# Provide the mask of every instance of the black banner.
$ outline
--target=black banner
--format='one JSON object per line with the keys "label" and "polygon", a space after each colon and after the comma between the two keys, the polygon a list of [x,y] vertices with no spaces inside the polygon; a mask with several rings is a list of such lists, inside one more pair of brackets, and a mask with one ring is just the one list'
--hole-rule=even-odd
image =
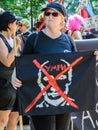
{"label": "black banner", "polygon": [[18,90],[19,94],[20,106],[19,108],[20,114],[25,115],[49,115],[62,114],[66,112],[76,112],[86,110],[95,110],[96,102],[96,97],[97,97],[96,93],[95,72],[95,65],[96,61],[93,52],[74,52],[70,53],[63,53],[44,55],[26,55],[19,57],[16,58],[16,73],[18,78],[23,81],[23,86]]}
{"label": "black banner", "polygon": [[95,92],[96,98],[96,105],[95,110],[92,111],[88,110],[80,112],[77,112],[71,113],[70,121],[69,125],[70,123],[70,129],[69,126],[65,126],[69,129],[66,130],[98,130],[98,60],[96,63],[96,79],[95,77],[96,81],[96,87],[97,85],[96,90],[96,94]]}

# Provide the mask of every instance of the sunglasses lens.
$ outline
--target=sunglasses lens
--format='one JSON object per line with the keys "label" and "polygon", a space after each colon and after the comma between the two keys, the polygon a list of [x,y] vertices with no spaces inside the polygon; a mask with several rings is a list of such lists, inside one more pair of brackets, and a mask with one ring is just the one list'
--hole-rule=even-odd
{"label": "sunglasses lens", "polygon": [[50,16],[51,15],[55,17],[59,16],[58,15],[58,13],[56,12],[50,13],[52,12],[45,12],[45,16]]}
{"label": "sunglasses lens", "polygon": [[45,16],[50,16],[51,13],[49,12],[45,12]]}
{"label": "sunglasses lens", "polygon": [[19,24],[19,26],[24,26],[21,24]]}
{"label": "sunglasses lens", "polygon": [[55,12],[51,14],[55,17],[59,16],[58,15],[58,14],[59,13]]}

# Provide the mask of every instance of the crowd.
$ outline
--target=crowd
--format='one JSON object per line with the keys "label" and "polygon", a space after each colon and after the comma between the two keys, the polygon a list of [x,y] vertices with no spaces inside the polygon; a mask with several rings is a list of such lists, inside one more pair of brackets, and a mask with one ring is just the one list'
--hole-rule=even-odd
{"label": "crowd", "polygon": [[[19,115],[17,107],[18,103],[17,96],[17,89],[21,87],[22,87],[22,81],[21,81],[16,77],[15,70],[15,51],[17,51],[18,56],[28,54],[28,55],[33,54],[43,54],[60,53],[77,52],[76,46],[74,40],[79,40],[83,39],[82,34],[84,33],[85,29],[84,24],[84,20],[79,14],[75,14],[71,16],[69,16],[67,21],[67,14],[65,9],[63,5],[60,4],[55,2],[52,2],[48,4],[47,3],[46,7],[42,8],[42,12],[39,17],[37,23],[35,24],[36,26],[35,30],[41,25],[44,20],[45,24],[38,33],[30,31],[30,21],[24,18],[18,19],[17,18],[13,13],[9,11],[5,11],[2,9],[0,9],[0,130],[16,130],[18,121],[19,121]],[[53,130],[53,128],[52,123],[55,118],[55,130],[65,130],[68,123],[70,116],[69,114],[65,113],[65,114],[50,116],[52,115],[46,116],[33,116],[31,117],[35,128],[35,130]],[[38,35],[37,43],[35,48],[33,48],[33,46],[36,35]],[[73,47],[74,48],[71,48],[66,37],[70,40]],[[98,51],[95,51],[94,54],[98,60]]]}

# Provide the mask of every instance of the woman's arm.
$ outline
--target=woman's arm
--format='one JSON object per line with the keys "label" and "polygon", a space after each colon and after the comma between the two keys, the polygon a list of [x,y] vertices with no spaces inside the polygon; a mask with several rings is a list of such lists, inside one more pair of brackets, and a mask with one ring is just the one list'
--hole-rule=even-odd
{"label": "woman's arm", "polygon": [[[9,52],[7,47],[1,37],[0,40],[0,62],[6,66],[6,67],[10,67],[13,62],[15,59],[15,52],[14,48],[10,51],[12,52]],[[16,52],[19,47],[21,43],[20,43],[19,39],[17,39]]]}

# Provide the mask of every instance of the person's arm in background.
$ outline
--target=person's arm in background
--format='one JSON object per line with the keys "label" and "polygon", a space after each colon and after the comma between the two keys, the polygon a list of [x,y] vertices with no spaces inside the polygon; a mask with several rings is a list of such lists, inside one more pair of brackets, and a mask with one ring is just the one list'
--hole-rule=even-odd
{"label": "person's arm in background", "polygon": [[72,38],[78,40],[82,40],[83,39],[82,36],[81,32],[78,30],[77,30],[73,32]]}
{"label": "person's arm in background", "polygon": [[96,60],[98,60],[98,51],[96,51],[95,50],[94,55],[96,55]]}

